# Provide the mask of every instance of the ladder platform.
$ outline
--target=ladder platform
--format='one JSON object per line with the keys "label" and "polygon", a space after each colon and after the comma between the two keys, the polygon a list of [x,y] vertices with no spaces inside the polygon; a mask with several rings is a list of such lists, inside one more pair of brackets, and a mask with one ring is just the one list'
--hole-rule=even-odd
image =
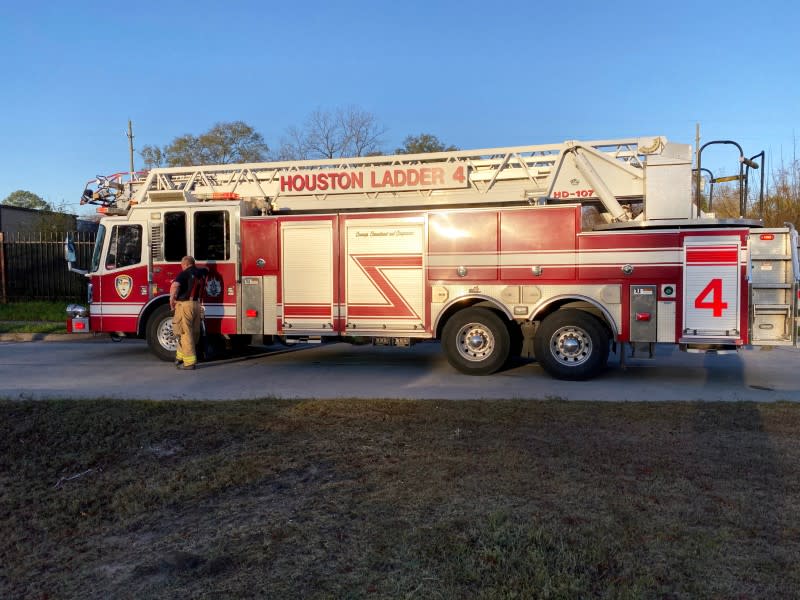
{"label": "ladder platform", "polygon": [[736,353],[743,344],[739,338],[729,337],[683,337],[678,340],[680,350],[691,353],[708,353],[727,354]]}

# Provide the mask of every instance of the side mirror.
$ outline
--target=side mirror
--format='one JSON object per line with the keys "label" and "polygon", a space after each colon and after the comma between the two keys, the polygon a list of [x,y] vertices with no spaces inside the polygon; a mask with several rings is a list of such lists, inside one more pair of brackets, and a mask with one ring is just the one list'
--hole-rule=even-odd
{"label": "side mirror", "polygon": [[65,258],[68,267],[68,271],[77,273],[82,275],[86,275],[88,271],[73,267],[73,263],[77,261],[74,242],[71,233],[68,233],[64,245],[64,250]]}
{"label": "side mirror", "polygon": [[65,258],[66,262],[71,263],[76,262],[76,254],[74,242],[71,233],[67,233],[67,236],[64,245]]}

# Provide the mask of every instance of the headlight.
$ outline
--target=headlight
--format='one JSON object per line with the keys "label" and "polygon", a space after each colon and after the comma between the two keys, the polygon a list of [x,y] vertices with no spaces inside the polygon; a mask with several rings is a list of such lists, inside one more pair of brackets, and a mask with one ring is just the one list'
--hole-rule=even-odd
{"label": "headlight", "polygon": [[86,307],[76,304],[71,304],[67,306],[66,311],[69,317],[74,318],[84,317],[88,316],[88,310]]}

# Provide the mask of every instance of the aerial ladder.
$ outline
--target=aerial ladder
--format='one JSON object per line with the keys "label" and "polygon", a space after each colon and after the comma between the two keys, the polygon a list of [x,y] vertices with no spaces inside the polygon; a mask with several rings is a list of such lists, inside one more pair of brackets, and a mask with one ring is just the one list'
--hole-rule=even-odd
{"label": "aerial ladder", "polygon": [[131,206],[169,200],[196,202],[230,199],[248,200],[256,215],[305,212],[375,210],[527,204],[578,203],[597,206],[605,223],[696,219],[697,211],[691,193],[691,150],[689,145],[671,143],[661,136],[592,141],[431,153],[332,159],[162,168],[139,173],[120,173],[90,181],[80,202],[98,205],[109,214],[125,214]]}

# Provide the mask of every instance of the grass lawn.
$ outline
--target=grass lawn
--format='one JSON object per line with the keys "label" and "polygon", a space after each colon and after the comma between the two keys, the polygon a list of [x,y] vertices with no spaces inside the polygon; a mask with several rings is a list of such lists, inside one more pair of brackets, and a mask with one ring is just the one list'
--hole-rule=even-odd
{"label": "grass lawn", "polygon": [[31,301],[29,302],[16,302],[4,304],[0,303],[0,321],[43,321],[64,322],[67,316],[65,312],[68,302]]}
{"label": "grass lawn", "polygon": [[551,401],[280,401],[270,399],[247,402],[1,402],[0,416],[0,598],[175,598],[179,597],[368,598],[795,598],[800,585],[800,406],[790,404],[586,403]]}
{"label": "grass lawn", "polygon": [[68,303],[63,302],[31,301],[29,302],[19,302],[0,304],[0,333],[66,333],[65,323],[67,316],[65,310]]}

